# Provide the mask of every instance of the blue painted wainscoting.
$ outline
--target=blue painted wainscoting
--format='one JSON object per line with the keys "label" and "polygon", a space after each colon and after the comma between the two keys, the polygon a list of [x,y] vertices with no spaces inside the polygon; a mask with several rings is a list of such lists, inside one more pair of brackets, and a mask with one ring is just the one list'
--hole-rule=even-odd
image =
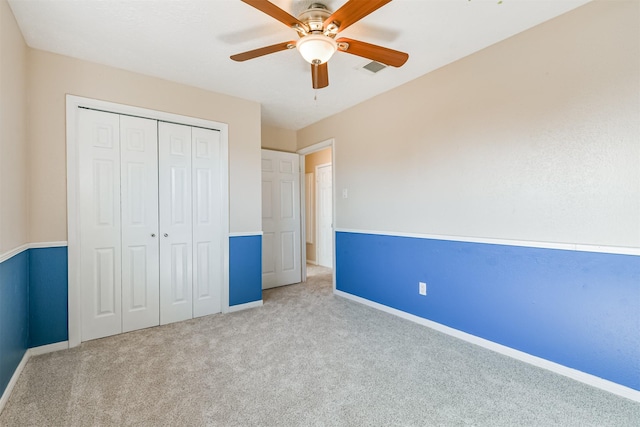
{"label": "blue painted wainscoting", "polygon": [[229,238],[229,306],[233,306],[262,300],[262,235],[252,235],[250,236],[233,236]]}
{"label": "blue painted wainscoting", "polygon": [[[0,264],[0,394],[1,396],[28,348],[36,347],[68,340],[68,251],[67,246],[25,249]],[[230,237],[230,263],[229,306],[262,300],[261,235]]]}
{"label": "blue painted wainscoting", "polygon": [[[467,333],[640,391],[640,256],[466,242],[347,232],[336,232],[336,285],[339,290]],[[427,296],[419,296],[417,284],[421,281],[427,283]]]}
{"label": "blue painted wainscoting", "polygon": [[2,395],[28,348],[29,319],[28,294],[29,270],[29,250],[25,250],[0,263],[0,396]]}
{"label": "blue painted wainscoting", "polygon": [[10,380],[28,348],[64,341],[68,339],[67,319],[68,315],[67,294],[68,290],[67,269],[67,247],[49,247],[47,248],[25,249],[0,264],[0,396],[4,392]]}
{"label": "blue painted wainscoting", "polygon": [[30,249],[29,274],[29,347],[36,347],[68,340],[68,274],[67,247],[53,247],[51,248],[40,248]]}

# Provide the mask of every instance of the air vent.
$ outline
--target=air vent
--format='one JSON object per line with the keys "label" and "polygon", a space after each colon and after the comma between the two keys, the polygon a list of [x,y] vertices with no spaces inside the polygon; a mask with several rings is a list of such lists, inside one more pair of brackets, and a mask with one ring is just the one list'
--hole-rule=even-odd
{"label": "air vent", "polygon": [[383,64],[376,61],[373,61],[361,67],[365,70],[370,72],[374,74],[386,68],[387,66]]}

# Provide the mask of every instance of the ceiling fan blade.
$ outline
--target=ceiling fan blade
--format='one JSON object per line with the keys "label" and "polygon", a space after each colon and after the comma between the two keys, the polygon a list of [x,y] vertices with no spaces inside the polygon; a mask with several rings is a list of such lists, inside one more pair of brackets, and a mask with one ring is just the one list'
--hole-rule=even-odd
{"label": "ceiling fan blade", "polygon": [[322,88],[327,87],[329,83],[328,80],[328,67],[326,62],[318,65],[312,64],[311,65],[312,83],[314,89],[318,89]]}
{"label": "ceiling fan blade", "polygon": [[257,9],[279,21],[290,27],[295,27],[296,25],[302,28],[307,29],[305,24],[304,24],[296,18],[269,1],[265,0],[240,0],[245,3]]}
{"label": "ceiling fan blade", "polygon": [[241,62],[258,57],[269,54],[281,51],[290,49],[296,45],[296,41],[291,41],[264,47],[249,51],[233,55],[230,58],[235,61]]}
{"label": "ceiling fan blade", "polygon": [[338,26],[340,31],[342,31],[348,27],[391,1],[392,0],[349,0],[329,17],[324,22],[323,27],[325,28],[334,21]]}
{"label": "ceiling fan blade", "polygon": [[[370,59],[390,66],[399,67],[405,64],[408,59],[409,55],[406,53],[375,45],[347,38],[341,38],[335,41],[338,43],[338,50],[355,55]],[[347,46],[346,49],[342,49],[341,46]]]}

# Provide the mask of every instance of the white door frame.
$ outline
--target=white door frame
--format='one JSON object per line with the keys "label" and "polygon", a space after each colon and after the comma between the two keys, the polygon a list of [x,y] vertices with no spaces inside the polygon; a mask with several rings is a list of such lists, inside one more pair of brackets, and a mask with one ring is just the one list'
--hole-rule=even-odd
{"label": "white door frame", "polygon": [[[328,139],[299,150],[297,152],[300,156],[300,170],[302,183],[304,182],[305,170],[305,164],[304,157],[309,154],[327,148],[331,148],[332,180],[333,191],[332,192],[332,222],[334,231],[332,234],[334,255],[333,253],[333,290],[336,291],[336,264],[335,247],[336,211],[336,150],[334,137]],[[306,281],[307,277],[306,264],[307,255],[306,254],[306,245],[305,202],[305,187],[301,186],[301,238],[302,272],[302,280]]]}
{"label": "white door frame", "polygon": [[223,264],[223,282],[221,291],[222,313],[229,311],[229,196],[228,187],[228,128],[227,124],[148,109],[70,95],[66,95],[67,188],[68,271],[68,311],[69,347],[75,347],[81,343],[81,296],[79,258],[79,250],[80,234],[78,189],[79,181],[78,171],[77,110],[82,107],[125,115],[129,115],[217,130],[220,132],[221,144],[221,163],[220,174],[222,198],[221,208],[221,217]]}

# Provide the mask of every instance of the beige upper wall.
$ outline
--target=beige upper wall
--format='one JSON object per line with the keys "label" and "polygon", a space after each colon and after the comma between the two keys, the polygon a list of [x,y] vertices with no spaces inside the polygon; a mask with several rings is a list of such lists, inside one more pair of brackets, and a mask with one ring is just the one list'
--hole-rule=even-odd
{"label": "beige upper wall", "polygon": [[349,199],[337,198],[337,228],[635,247],[640,246],[640,84],[640,1],[595,1],[316,124],[297,132],[299,149],[335,136],[336,189],[349,188]]}
{"label": "beige upper wall", "polygon": [[5,0],[0,0],[0,255],[28,243],[28,203],[27,142],[26,130],[27,92],[26,80],[27,60],[27,47],[10,8]]}
{"label": "beige upper wall", "polygon": [[261,135],[262,141],[262,148],[267,149],[290,152],[296,152],[297,148],[297,140],[296,131],[266,125],[262,125]]}
{"label": "beige upper wall", "polygon": [[260,104],[188,86],[38,50],[29,49],[29,156],[31,164],[30,218],[31,242],[45,242],[67,240],[66,193],[66,153],[65,104],[66,94],[69,94],[226,123],[229,125],[230,232],[257,232],[261,231],[260,198]]}

